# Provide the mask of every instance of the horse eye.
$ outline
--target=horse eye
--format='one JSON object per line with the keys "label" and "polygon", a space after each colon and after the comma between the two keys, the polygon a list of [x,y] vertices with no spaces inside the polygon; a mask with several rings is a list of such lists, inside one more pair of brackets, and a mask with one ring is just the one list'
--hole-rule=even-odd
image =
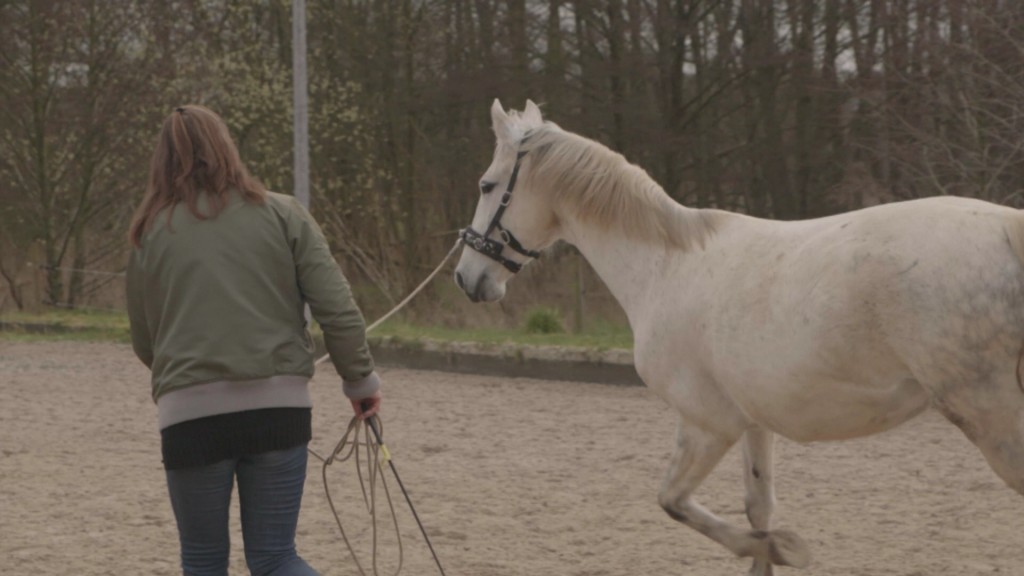
{"label": "horse eye", "polygon": [[497,183],[495,182],[485,182],[480,182],[480,189],[483,194],[486,194],[492,191],[495,187]]}

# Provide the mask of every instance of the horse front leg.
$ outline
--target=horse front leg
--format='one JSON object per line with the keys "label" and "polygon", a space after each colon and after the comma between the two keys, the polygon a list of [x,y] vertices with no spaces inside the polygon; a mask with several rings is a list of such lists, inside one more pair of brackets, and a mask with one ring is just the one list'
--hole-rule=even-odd
{"label": "horse front leg", "polygon": [[692,498],[692,494],[736,441],[738,436],[723,436],[688,423],[684,420],[680,423],[677,434],[677,444],[673,454],[669,470],[659,496],[659,503],[669,516],[707,536],[741,557],[752,557],[765,563],[803,567],[810,561],[807,547],[800,538],[790,532],[758,530],[746,531],[732,526],[700,505]]}
{"label": "horse front leg", "polygon": [[[771,519],[775,504],[773,458],[775,437],[773,433],[762,428],[752,428],[745,432],[743,440],[743,454],[744,478],[746,491],[745,510],[752,527],[757,531],[768,532],[771,527]],[[774,576],[773,564],[767,560],[755,558],[749,576]]]}

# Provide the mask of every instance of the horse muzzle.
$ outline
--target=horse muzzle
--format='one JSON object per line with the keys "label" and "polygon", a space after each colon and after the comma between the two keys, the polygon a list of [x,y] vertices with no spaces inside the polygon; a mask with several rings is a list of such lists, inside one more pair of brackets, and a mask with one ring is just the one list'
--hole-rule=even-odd
{"label": "horse muzzle", "polygon": [[484,302],[492,302],[500,300],[505,295],[505,287],[503,283],[499,284],[486,275],[482,275],[476,276],[475,281],[461,271],[457,269],[455,273],[455,282],[463,291],[471,301],[475,303]]}

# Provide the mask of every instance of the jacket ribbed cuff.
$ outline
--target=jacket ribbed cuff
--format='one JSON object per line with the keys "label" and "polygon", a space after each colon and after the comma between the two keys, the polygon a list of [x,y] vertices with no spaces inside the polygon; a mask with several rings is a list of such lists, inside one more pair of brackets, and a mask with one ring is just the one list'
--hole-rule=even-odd
{"label": "jacket ribbed cuff", "polygon": [[352,400],[361,400],[371,396],[380,390],[381,382],[379,377],[375,371],[362,379],[347,381],[343,381],[343,391],[346,397]]}

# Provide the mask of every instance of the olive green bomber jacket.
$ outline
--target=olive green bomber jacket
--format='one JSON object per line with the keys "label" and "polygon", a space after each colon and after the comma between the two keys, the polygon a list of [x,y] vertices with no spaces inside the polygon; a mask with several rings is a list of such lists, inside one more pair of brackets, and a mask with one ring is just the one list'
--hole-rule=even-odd
{"label": "olive green bomber jacket", "polygon": [[[336,368],[348,387],[350,383],[361,388],[358,394],[345,393],[358,399],[374,392],[379,381],[373,376],[373,390],[366,390],[367,377],[373,375],[374,365],[365,337],[365,323],[348,284],[332,256],[324,236],[313,218],[293,197],[269,192],[263,205],[245,202],[238,193],[230,192],[228,206],[214,219],[197,220],[183,203],[175,206],[168,222],[167,211],[160,213],[143,239],[141,248],[133,249],[127,269],[127,298],[133,348],[137,356],[152,370],[152,394],[154,401],[169,391],[214,381],[258,379],[278,375],[313,376],[315,350],[304,318],[304,302],[323,330],[326,347]],[[200,202],[200,211],[205,212],[205,202]]]}

